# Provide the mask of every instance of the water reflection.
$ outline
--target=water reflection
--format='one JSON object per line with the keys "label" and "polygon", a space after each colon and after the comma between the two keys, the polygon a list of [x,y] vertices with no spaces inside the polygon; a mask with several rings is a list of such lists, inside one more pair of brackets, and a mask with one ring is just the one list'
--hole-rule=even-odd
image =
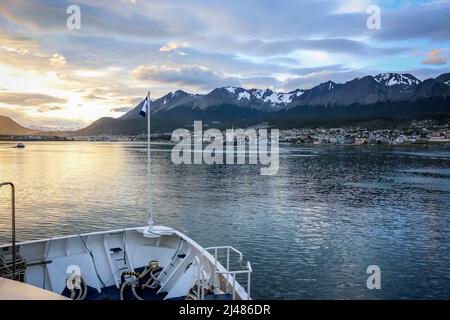
{"label": "water reflection", "polygon": [[[201,165],[173,165],[170,160],[170,145],[156,144],[152,147],[154,212],[157,222],[174,227],[188,234],[204,246],[230,244],[242,250],[251,261],[255,272],[253,278],[253,295],[259,298],[450,298],[450,176],[448,172],[450,157],[449,151],[402,148],[312,147],[282,146],[279,173],[275,176],[260,176],[259,166]],[[125,143],[121,144],[78,143],[28,143],[25,150],[13,148],[11,143],[0,143],[0,181],[11,180],[18,186],[18,233],[21,240],[146,224],[146,144]],[[3,189],[0,193],[0,242],[9,242],[9,193]],[[380,265],[382,272],[382,291],[369,291],[366,287],[366,267],[371,264]]]}

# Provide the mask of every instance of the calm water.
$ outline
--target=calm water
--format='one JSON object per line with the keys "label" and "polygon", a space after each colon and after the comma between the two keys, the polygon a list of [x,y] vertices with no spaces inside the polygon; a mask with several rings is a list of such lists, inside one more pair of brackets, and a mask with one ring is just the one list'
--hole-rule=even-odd
{"label": "calm water", "polygon": [[[204,246],[230,244],[241,250],[254,268],[252,291],[254,298],[332,298],[394,298],[450,298],[450,152],[440,149],[377,147],[312,147],[282,146],[279,175],[273,176],[260,176],[258,166],[175,166],[170,161],[170,145],[154,144],[153,151],[154,208],[157,222],[181,230]],[[57,143],[28,143],[24,150],[13,148],[15,144],[0,142],[0,180],[16,182],[17,189],[18,238],[23,240],[146,224],[146,144]],[[9,243],[9,191],[3,187],[0,193],[0,243]],[[366,267],[373,264],[379,265],[382,272],[382,290],[366,289]]]}

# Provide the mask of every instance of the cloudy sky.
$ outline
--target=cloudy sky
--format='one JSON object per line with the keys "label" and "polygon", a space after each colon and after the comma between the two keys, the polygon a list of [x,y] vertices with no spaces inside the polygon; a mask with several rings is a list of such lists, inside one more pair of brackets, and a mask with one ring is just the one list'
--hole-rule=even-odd
{"label": "cloudy sky", "polygon": [[[311,87],[325,81],[345,82],[361,75],[385,72],[408,72],[423,80],[449,71],[450,47],[450,2],[446,0],[425,1],[413,0],[206,0],[0,0],[0,115],[10,116],[24,125],[67,129],[81,127],[102,116],[119,117],[144,97],[147,90],[151,89],[153,99],[178,89],[194,93],[205,93],[216,87],[231,85],[253,88],[269,88],[282,91]],[[71,5],[79,5],[81,12],[81,30],[67,29],[67,8]],[[366,21],[369,16],[366,11],[371,4],[381,8],[381,30],[368,30]]]}

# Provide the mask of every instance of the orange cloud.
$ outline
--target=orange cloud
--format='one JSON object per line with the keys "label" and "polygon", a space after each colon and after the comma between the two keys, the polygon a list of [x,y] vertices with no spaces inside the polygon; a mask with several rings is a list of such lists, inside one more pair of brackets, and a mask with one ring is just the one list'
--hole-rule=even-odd
{"label": "orange cloud", "polygon": [[445,65],[450,57],[450,54],[444,54],[444,51],[441,49],[435,49],[425,53],[426,59],[421,62],[424,65]]}

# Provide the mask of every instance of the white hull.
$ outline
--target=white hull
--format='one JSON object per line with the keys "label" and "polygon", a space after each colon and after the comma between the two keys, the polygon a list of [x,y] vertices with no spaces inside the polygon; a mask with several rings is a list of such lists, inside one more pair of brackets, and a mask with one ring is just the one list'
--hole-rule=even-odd
{"label": "white hull", "polygon": [[[229,268],[231,256],[238,254],[242,263],[242,254],[231,247],[204,248],[182,233],[167,227],[155,226],[150,233],[147,227],[143,227],[97,232],[18,243],[16,251],[22,260],[21,268],[16,269],[16,275],[22,272],[22,282],[58,294],[68,296],[67,280],[71,273],[80,274],[87,290],[81,299],[120,299],[120,290],[123,284],[122,272],[135,271],[142,273],[152,260],[156,260],[162,269],[153,284],[158,286],[152,290],[146,289],[137,293],[130,290],[127,295],[128,298],[156,299],[186,299],[188,296],[193,299],[249,299],[251,268],[249,262],[243,270],[230,272],[216,259],[222,250],[228,259],[224,264]],[[0,257],[4,260],[12,254],[11,245],[0,246]],[[237,273],[243,275],[248,282],[246,291],[236,280]],[[0,292],[0,298],[8,293]]]}

